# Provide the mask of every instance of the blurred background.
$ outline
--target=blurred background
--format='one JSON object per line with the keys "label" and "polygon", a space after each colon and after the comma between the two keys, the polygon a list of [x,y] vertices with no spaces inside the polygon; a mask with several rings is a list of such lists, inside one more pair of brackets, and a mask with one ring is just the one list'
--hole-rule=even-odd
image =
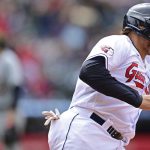
{"label": "blurred background", "polygon": [[[54,110],[56,106],[63,113],[69,106],[81,65],[93,46],[103,37],[112,34],[119,34],[122,27],[123,16],[132,5],[144,2],[150,2],[150,0],[79,0],[0,0],[0,40],[3,39],[9,49],[13,51],[19,59],[19,62],[22,70],[21,72],[23,80],[19,85],[21,88],[16,106],[10,109],[0,109],[0,113],[6,111],[8,120],[6,126],[10,126],[14,120],[17,120],[17,137],[15,143],[16,148],[11,148],[12,143],[8,140],[4,141],[3,137],[0,143],[0,150],[4,150],[6,145],[11,150],[48,150],[47,137],[48,127],[43,127],[44,119],[40,113],[44,110]],[[137,125],[137,134],[135,138],[128,147],[127,150],[149,150],[150,148],[149,140],[150,136],[150,112],[144,110]],[[13,76],[13,73],[8,71],[4,76],[8,75]],[[4,90],[2,85],[2,91],[0,91],[0,95],[4,95]],[[12,118],[11,111],[12,109],[15,115]],[[10,132],[8,132],[8,137],[10,137]],[[3,102],[0,107],[3,107]]]}

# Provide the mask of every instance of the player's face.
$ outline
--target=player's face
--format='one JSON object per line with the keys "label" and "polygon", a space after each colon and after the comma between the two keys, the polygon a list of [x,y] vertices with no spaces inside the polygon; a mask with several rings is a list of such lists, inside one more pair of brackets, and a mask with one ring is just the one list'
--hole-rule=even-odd
{"label": "player's face", "polygon": [[141,42],[140,43],[143,50],[144,52],[145,50],[146,55],[150,55],[150,40],[146,39],[142,37],[141,40]]}
{"label": "player's face", "polygon": [[142,36],[137,34],[138,33],[132,32],[130,32],[129,35],[130,38],[136,48],[140,54],[142,58],[143,59],[144,59],[146,55],[150,55],[150,40],[147,39]]}

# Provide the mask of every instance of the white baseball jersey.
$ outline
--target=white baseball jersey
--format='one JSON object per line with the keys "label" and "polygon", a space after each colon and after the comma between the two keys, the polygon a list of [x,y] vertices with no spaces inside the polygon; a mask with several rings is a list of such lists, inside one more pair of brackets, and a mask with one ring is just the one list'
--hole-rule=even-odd
{"label": "white baseball jersey", "polygon": [[[88,56],[87,59],[97,56],[104,56],[106,60],[106,68],[111,72],[109,73],[119,81],[133,88],[139,92],[139,94],[146,94],[150,91],[148,89],[149,79],[148,65],[146,59],[143,61],[139,53],[128,36],[124,35],[114,35],[103,38],[99,41]],[[113,127],[118,130],[121,134],[129,140],[134,137],[135,133],[136,124],[140,114],[141,110],[130,105],[118,99],[107,96],[96,91],[89,86],[85,83],[78,79],[72,102],[70,107],[76,106],[92,110],[101,116],[104,120],[110,119],[113,123]]]}

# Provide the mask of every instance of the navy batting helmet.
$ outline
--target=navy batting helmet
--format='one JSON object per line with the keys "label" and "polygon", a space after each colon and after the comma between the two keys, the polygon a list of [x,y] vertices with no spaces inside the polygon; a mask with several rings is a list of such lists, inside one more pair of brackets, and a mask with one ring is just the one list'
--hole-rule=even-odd
{"label": "navy batting helmet", "polygon": [[150,40],[150,3],[140,3],[142,4],[138,4],[130,8],[127,13],[124,17],[123,25],[123,29],[130,29],[137,33],[138,34],[149,40]]}

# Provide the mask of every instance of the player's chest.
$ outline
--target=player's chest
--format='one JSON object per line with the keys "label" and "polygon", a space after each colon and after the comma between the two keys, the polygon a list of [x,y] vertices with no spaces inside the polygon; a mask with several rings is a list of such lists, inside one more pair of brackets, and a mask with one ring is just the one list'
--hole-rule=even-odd
{"label": "player's chest", "polygon": [[[146,63],[145,63],[141,60],[137,58],[134,58],[130,59],[119,68],[119,72],[120,77],[119,76],[117,78],[121,81],[128,85],[134,86],[136,88],[140,90],[144,90],[146,94],[147,93],[148,95],[149,91],[148,86],[150,82],[150,66]],[[122,75],[122,78],[119,78],[121,77]]]}

